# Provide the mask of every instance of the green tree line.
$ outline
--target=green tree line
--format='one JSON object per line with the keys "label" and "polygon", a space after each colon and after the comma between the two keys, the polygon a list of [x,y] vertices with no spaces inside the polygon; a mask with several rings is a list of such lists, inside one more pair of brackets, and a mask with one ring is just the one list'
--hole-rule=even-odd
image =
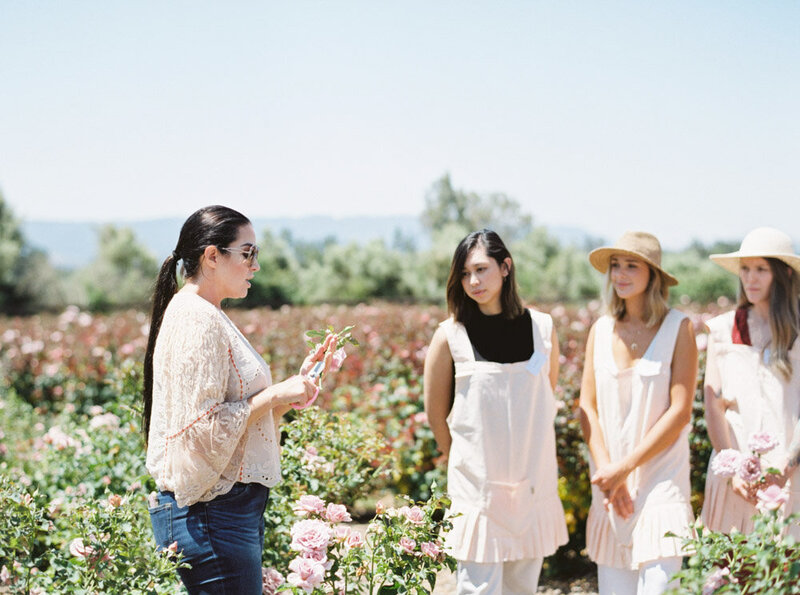
{"label": "green tree line", "polygon": [[[603,290],[601,277],[588,263],[586,253],[601,242],[590,238],[581,245],[563,244],[542,226],[535,226],[532,215],[524,212],[518,202],[502,193],[481,195],[454,187],[447,173],[430,186],[420,218],[428,240],[424,249],[398,232],[391,244],[381,240],[360,243],[339,243],[331,238],[317,242],[297,241],[287,231],[258,230],[262,257],[249,295],[235,305],[248,307],[335,302],[349,303],[373,300],[441,301],[453,251],[460,240],[471,231],[487,227],[498,232],[514,255],[521,295],[531,302],[578,302],[599,297]],[[59,309],[70,303],[95,311],[147,306],[159,264],[129,228],[108,225],[99,229],[97,258],[87,266],[73,271],[57,271],[44,252],[31,248],[21,232],[20,225],[0,193],[0,313],[23,314]],[[707,254],[734,250],[736,245],[723,243],[706,246],[696,241],[684,251],[664,254],[665,265],[681,282],[673,293],[676,299],[707,302],[723,296],[733,297],[736,290],[735,278],[710,262]]]}

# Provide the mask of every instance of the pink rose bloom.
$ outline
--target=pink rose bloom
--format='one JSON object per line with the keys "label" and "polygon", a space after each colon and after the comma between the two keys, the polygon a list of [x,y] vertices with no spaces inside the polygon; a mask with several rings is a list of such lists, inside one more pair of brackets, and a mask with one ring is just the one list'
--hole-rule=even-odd
{"label": "pink rose bloom", "polygon": [[0,585],[7,585],[11,582],[10,578],[10,573],[4,564],[0,570]]}
{"label": "pink rose bloom", "polygon": [[292,571],[286,579],[288,583],[295,587],[300,588],[310,593],[323,582],[325,573],[324,566],[318,562],[307,558],[296,558],[290,562],[289,567]]}
{"label": "pink rose bloom", "polygon": [[437,543],[433,542],[423,542],[420,547],[423,554],[433,559],[437,559],[441,554],[441,548]]}
{"label": "pink rose bloom", "polygon": [[81,538],[75,538],[70,542],[69,547],[70,554],[76,557],[81,558],[87,558],[92,557],[95,553],[94,549],[90,546],[85,546]]}
{"label": "pink rose bloom", "polygon": [[740,478],[748,482],[754,482],[760,479],[761,475],[761,464],[758,456],[753,455],[743,458],[739,463],[738,474]]}
{"label": "pink rose bloom", "polygon": [[345,506],[340,504],[329,503],[325,511],[325,518],[330,522],[334,523],[351,522],[351,517]]}
{"label": "pink rose bloom", "polygon": [[364,537],[357,531],[351,531],[347,538],[346,542],[346,546],[348,549],[352,548],[363,547],[365,543]]}
{"label": "pink rose bloom", "polygon": [[330,530],[328,526],[325,522],[318,520],[302,520],[293,525],[291,531],[292,538],[291,549],[303,552],[319,550],[326,550],[329,544],[330,538]]}
{"label": "pink rose bloom", "polygon": [[334,527],[332,531],[334,539],[339,542],[345,542],[351,533],[351,529],[345,526],[337,525],[339,526]]}
{"label": "pink rose bloom", "polygon": [[307,516],[313,514],[322,514],[325,510],[325,502],[319,497],[312,495],[303,495],[292,508],[297,516]]}
{"label": "pink rose bloom", "polygon": [[274,568],[270,567],[271,568],[262,568],[262,591],[263,595],[275,595],[277,592],[279,587],[284,584],[285,580],[283,576]]}
{"label": "pink rose bloom", "polygon": [[708,576],[702,590],[702,595],[712,595],[714,592],[725,584],[729,582],[728,577],[730,573],[729,568],[722,568],[716,567]]}
{"label": "pink rose bloom", "polygon": [[416,543],[414,540],[404,536],[400,539],[399,544],[404,551],[409,554],[413,554],[416,547]]}
{"label": "pink rose bloom", "polygon": [[405,506],[400,509],[407,520],[411,523],[416,525],[420,525],[424,523],[425,517],[423,509],[417,506],[409,507],[405,507]]}
{"label": "pink rose bloom", "polygon": [[738,451],[734,449],[724,449],[716,454],[711,463],[711,469],[714,474],[724,478],[729,478],[734,476],[737,472],[743,455]]}
{"label": "pink rose bloom", "polygon": [[748,443],[750,450],[758,454],[764,454],[770,451],[776,447],[778,443],[777,438],[768,432],[757,432],[750,436]]}
{"label": "pink rose bloom", "polygon": [[123,501],[122,497],[119,495],[115,494],[111,494],[108,499],[108,503],[111,507],[116,508],[122,505]]}
{"label": "pink rose bloom", "polygon": [[758,490],[756,495],[758,500],[757,509],[762,512],[776,510],[779,508],[789,500],[789,494],[778,486],[773,484],[762,490]]}
{"label": "pink rose bloom", "polygon": [[333,353],[329,369],[334,372],[339,370],[342,366],[344,360],[346,359],[347,355],[343,347],[338,349]]}
{"label": "pink rose bloom", "polygon": [[119,417],[112,413],[104,413],[106,414],[95,415],[89,422],[89,427],[93,430],[102,428],[111,429],[117,429],[120,425],[120,421]]}

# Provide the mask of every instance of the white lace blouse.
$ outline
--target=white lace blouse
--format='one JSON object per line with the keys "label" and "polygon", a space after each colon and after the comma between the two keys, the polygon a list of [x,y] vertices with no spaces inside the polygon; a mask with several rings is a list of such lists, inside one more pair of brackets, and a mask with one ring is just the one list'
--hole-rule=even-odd
{"label": "white lace blouse", "polygon": [[228,492],[235,482],[252,482],[272,487],[280,480],[280,455],[273,415],[271,410],[248,429],[249,408],[247,398],[273,384],[269,367],[224,313],[206,300],[192,292],[180,291],[173,297],[166,309],[155,347],[153,361],[153,397],[146,465],[159,490],[173,492],[179,507],[210,499]]}

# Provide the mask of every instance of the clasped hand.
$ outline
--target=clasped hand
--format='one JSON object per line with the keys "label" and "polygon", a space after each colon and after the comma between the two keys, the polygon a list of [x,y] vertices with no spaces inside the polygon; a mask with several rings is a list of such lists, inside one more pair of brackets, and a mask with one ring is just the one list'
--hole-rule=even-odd
{"label": "clasped hand", "polygon": [[616,513],[623,518],[628,519],[634,512],[633,500],[626,485],[625,481],[630,472],[618,463],[607,463],[599,468],[592,476],[591,483],[595,485],[605,494],[604,505],[607,511],[611,506]]}

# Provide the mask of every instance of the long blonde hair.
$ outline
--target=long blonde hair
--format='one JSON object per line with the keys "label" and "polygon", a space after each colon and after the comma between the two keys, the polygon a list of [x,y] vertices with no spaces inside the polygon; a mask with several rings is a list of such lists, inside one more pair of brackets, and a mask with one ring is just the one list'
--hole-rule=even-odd
{"label": "long blonde hair", "polygon": [[[769,323],[772,336],[770,344],[773,356],[771,364],[783,377],[787,382],[791,379],[793,368],[788,354],[800,332],[800,281],[798,281],[798,273],[781,260],[773,258],[766,258],[772,272],[772,281],[770,286],[769,305]],[[742,283],[740,278],[739,287],[739,307],[749,307],[753,305],[747,299]]]}
{"label": "long blonde hair", "polygon": [[[646,327],[652,327],[660,323],[666,315],[669,309],[668,303],[669,287],[662,276],[660,272],[642,260],[641,262],[647,265],[650,273],[648,284],[646,288],[643,311],[644,320]],[[617,320],[622,320],[626,313],[625,301],[618,296],[611,281],[611,267],[609,267],[607,274],[605,300],[607,312]]]}

